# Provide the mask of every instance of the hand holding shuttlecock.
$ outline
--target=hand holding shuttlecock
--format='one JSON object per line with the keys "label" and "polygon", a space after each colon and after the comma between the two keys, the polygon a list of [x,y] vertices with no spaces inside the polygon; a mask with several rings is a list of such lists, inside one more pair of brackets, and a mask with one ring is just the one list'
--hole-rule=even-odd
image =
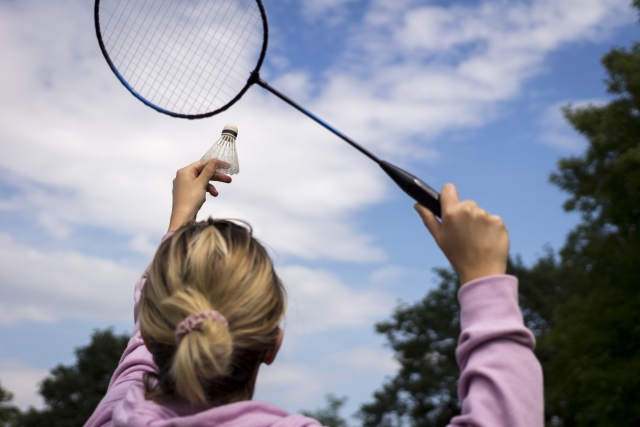
{"label": "hand holding shuttlecock", "polygon": [[199,161],[205,163],[212,159],[216,159],[220,161],[220,166],[216,171],[231,175],[239,173],[239,164],[236,146],[236,141],[238,130],[236,126],[232,124],[227,124],[223,129],[220,137]]}

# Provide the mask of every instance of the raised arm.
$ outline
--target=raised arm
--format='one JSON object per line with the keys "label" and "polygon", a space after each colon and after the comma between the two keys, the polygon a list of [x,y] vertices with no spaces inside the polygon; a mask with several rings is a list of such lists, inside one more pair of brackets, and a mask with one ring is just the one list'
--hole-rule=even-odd
{"label": "raised arm", "polygon": [[458,296],[461,307],[461,331],[456,352],[457,361],[461,369],[458,392],[462,407],[461,414],[451,420],[451,426],[531,427],[542,427],[544,423],[542,370],[533,353],[535,342],[533,334],[525,327],[518,303],[517,278],[505,275],[509,246],[508,232],[501,218],[487,213],[472,201],[460,201],[455,187],[448,183],[441,191],[442,221],[438,221],[431,212],[419,205],[415,207],[436,242],[460,277],[461,285]]}
{"label": "raised arm", "polygon": [[[124,399],[131,386],[141,386],[145,372],[157,372],[157,368],[150,353],[146,347],[140,331],[138,320],[138,306],[142,289],[145,283],[147,276],[145,272],[136,283],[134,290],[134,330],[117,368],[111,379],[107,393],[85,425],[85,427],[104,427],[112,425],[112,416],[113,410],[117,403]],[[170,237],[175,230],[185,223],[196,218],[197,213],[205,201],[206,192],[215,197],[219,194],[210,181],[231,182],[231,177],[216,171],[219,165],[219,160],[212,160],[205,164],[197,162],[187,166],[177,171],[173,184],[173,202],[169,228],[162,241]]]}

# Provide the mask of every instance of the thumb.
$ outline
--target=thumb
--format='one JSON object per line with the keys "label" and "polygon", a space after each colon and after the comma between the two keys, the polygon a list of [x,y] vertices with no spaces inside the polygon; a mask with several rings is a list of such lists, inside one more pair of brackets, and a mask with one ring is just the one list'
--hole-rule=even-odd
{"label": "thumb", "polygon": [[426,208],[419,204],[415,204],[414,208],[418,213],[422,219],[424,224],[430,233],[436,241],[438,241],[441,225],[441,224],[432,212]]}
{"label": "thumb", "polygon": [[209,183],[208,182],[212,180],[216,172],[220,165],[220,160],[216,159],[209,160],[197,179],[205,185]]}

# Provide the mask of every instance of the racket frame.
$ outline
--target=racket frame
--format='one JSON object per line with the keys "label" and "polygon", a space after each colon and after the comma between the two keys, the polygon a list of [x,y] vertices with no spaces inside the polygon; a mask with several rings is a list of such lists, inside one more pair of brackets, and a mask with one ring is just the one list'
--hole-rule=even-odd
{"label": "racket frame", "polygon": [[266,11],[261,0],[253,0],[257,3],[261,16],[264,36],[261,50],[257,64],[241,91],[230,101],[221,107],[213,111],[199,114],[184,114],[172,112],[154,104],[138,93],[126,80],[121,74],[111,59],[104,43],[100,26],[100,6],[101,0],[95,0],[94,11],[94,21],[96,34],[102,54],[112,71],[127,90],[135,97],[149,107],[161,113],[177,118],[198,119],[210,117],[226,110],[236,103],[254,83],[250,78],[254,73],[258,73],[265,59],[269,35]]}

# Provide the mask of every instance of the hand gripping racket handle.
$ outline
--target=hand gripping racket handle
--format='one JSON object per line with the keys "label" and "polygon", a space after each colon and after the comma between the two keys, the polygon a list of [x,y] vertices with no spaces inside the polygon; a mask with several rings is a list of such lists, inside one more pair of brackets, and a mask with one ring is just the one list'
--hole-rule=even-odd
{"label": "hand gripping racket handle", "polygon": [[441,217],[441,207],[439,199],[439,193],[416,177],[409,173],[385,161],[381,160],[379,163],[380,167],[385,171],[402,190],[419,203],[434,213],[437,217]]}

